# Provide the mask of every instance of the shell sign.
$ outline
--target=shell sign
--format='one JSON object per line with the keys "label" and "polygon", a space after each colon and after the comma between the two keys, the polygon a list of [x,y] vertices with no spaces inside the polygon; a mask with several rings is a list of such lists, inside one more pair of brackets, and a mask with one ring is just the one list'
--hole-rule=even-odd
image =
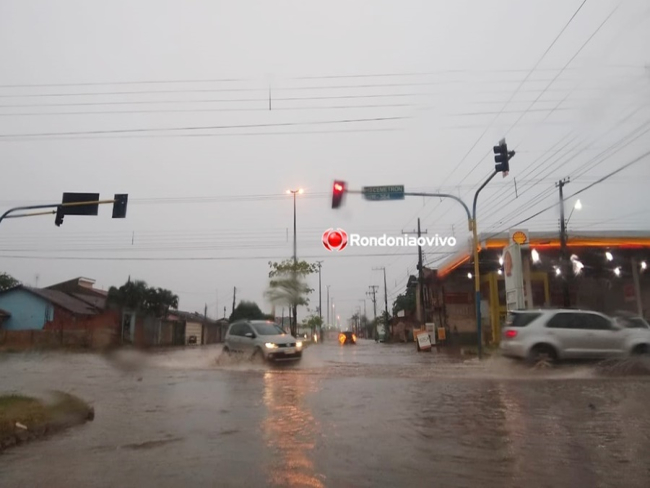
{"label": "shell sign", "polygon": [[528,232],[524,230],[515,230],[510,233],[510,239],[511,243],[516,243],[523,247],[527,247],[529,244],[529,239]]}

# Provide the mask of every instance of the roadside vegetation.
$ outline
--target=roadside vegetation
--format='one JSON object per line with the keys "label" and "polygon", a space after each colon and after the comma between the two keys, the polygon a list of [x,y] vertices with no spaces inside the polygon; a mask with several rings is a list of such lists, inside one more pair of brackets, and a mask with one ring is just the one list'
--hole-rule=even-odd
{"label": "roadside vegetation", "polygon": [[63,429],[94,419],[94,409],[85,402],[74,395],[56,391],[51,394],[49,398],[43,399],[17,394],[0,395],[0,451],[8,447],[26,442]]}

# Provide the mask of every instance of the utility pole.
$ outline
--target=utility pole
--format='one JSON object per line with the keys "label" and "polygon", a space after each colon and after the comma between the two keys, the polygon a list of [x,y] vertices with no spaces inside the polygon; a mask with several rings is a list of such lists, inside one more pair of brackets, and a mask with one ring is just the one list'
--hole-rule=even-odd
{"label": "utility pole", "polygon": [[[288,193],[293,195],[293,278],[296,279],[298,271],[297,248],[297,228],[296,205],[296,194],[303,194],[303,189],[297,189],[295,190],[287,190],[287,194]],[[298,305],[294,303],[292,307],[292,314],[293,325],[291,329],[293,335],[297,334],[297,307]]]}
{"label": "utility pole", "polygon": [[326,286],[327,294],[327,314],[326,318],[328,327],[330,324],[330,296],[329,292],[331,284]]}
{"label": "utility pole", "polygon": [[373,334],[375,339],[378,340],[378,336],[376,324],[377,319],[376,292],[379,286],[375,285],[370,285],[369,287],[370,291],[366,292],[367,295],[373,297],[371,298],[373,305],[374,317],[374,321]]}
{"label": "utility pole", "polygon": [[385,312],[385,330],[386,340],[388,341],[390,336],[391,336],[389,328],[388,299],[387,292],[386,269],[385,267],[380,267],[378,268],[374,268],[374,270],[383,271],[384,283],[384,290]]}
{"label": "utility pole", "polygon": [[233,290],[233,299],[232,308],[232,312],[233,314],[235,309],[236,303],[236,287],[234,287]]}
{"label": "utility pole", "polygon": [[[419,297],[418,318],[421,324],[421,329],[424,329],[426,320],[426,314],[424,298],[425,297],[424,290],[424,281],[423,258],[422,247],[419,242],[422,235],[427,233],[427,231],[422,232],[420,225],[420,218],[417,219],[418,226],[417,230],[418,242],[418,279]],[[403,233],[406,234],[416,233],[414,230],[413,232]]]}
{"label": "utility pole", "polygon": [[570,307],[569,278],[570,273],[567,264],[567,246],[566,223],[564,215],[564,202],[563,189],[566,184],[570,182],[569,178],[565,178],[556,183],[556,187],[559,188],[560,210],[560,268],[562,281],[563,299],[563,305],[566,309]]}
{"label": "utility pole", "polygon": [[322,289],[321,282],[321,273],[322,261],[317,261],[319,278],[319,321],[320,323],[319,328],[320,326],[319,334],[321,341],[322,339],[322,328],[323,330],[322,323],[322,294],[321,287]]}

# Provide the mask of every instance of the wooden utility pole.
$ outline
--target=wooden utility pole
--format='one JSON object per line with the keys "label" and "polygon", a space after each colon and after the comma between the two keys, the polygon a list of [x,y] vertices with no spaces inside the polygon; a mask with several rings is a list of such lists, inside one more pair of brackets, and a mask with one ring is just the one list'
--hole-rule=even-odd
{"label": "wooden utility pole", "polygon": [[235,309],[236,303],[236,287],[234,287],[233,290],[233,297],[232,308],[232,312],[233,314]]}
{"label": "wooden utility pole", "polygon": [[421,329],[425,329],[426,315],[425,303],[424,284],[424,279],[423,258],[422,247],[419,242],[422,235],[427,233],[427,231],[421,232],[420,219],[418,217],[418,224],[417,231],[409,232],[403,232],[403,234],[413,234],[417,233],[418,239],[418,287],[419,297],[417,311],[418,319],[421,324]]}
{"label": "wooden utility pole", "polygon": [[560,210],[560,269],[562,281],[563,301],[563,305],[566,309],[570,307],[570,299],[569,284],[570,266],[567,265],[567,246],[566,223],[564,215],[564,204],[563,187],[569,182],[569,178],[565,178],[556,183],[556,187],[559,188]]}

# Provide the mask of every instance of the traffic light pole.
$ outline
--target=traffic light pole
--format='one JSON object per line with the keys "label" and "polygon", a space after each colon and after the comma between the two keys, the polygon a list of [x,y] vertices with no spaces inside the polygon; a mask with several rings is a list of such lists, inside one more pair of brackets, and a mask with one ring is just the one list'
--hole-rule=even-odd
{"label": "traffic light pole", "polygon": [[[468,226],[473,236],[472,240],[474,265],[476,313],[478,355],[479,359],[482,358],[482,336],[481,313],[480,273],[479,258],[479,244],[477,226],[476,211],[478,195],[487,184],[493,179],[496,174],[500,172],[507,176],[509,169],[509,159],[516,153],[513,151],[508,151],[504,140],[500,140],[500,146],[495,146],[494,151],[497,156],[495,156],[495,162],[498,163],[495,170],[476,192],[474,196],[472,212],[462,199],[454,195],[445,193],[407,192],[403,192],[403,196],[414,196],[444,198],[449,198],[461,204],[467,215]],[[332,208],[338,208],[341,204],[344,193],[364,194],[363,190],[352,190],[347,188],[347,184],[343,181],[337,180],[334,185]],[[387,312],[387,302],[386,304],[386,314]]]}
{"label": "traffic light pole", "polygon": [[473,251],[474,267],[475,289],[476,314],[477,330],[478,338],[477,336],[478,358],[482,359],[482,343],[481,302],[480,279],[479,252],[480,244],[478,238],[476,212],[478,195],[482,190],[496,175],[499,171],[494,171],[479,188],[474,195],[473,206],[473,210],[471,222],[471,228],[473,235]]}

